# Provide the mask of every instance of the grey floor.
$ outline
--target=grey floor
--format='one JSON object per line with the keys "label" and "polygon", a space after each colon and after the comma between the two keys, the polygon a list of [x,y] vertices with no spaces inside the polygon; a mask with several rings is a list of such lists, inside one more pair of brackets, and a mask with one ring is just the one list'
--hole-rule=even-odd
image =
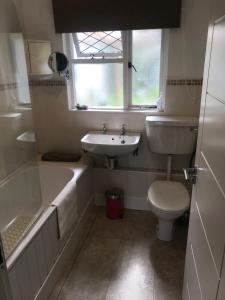
{"label": "grey floor", "polygon": [[173,242],[162,242],[156,239],[155,232],[155,228],[157,221],[151,212],[146,212],[130,210],[126,210],[124,218],[119,220],[110,220],[106,218],[103,208],[98,208],[91,228],[86,239],[83,244],[79,253],[73,261],[68,261],[68,266],[54,290],[49,300],[154,300],[177,300],[181,299],[181,295],[183,275],[186,241],[186,229],[180,225],[176,226],[175,238]]}

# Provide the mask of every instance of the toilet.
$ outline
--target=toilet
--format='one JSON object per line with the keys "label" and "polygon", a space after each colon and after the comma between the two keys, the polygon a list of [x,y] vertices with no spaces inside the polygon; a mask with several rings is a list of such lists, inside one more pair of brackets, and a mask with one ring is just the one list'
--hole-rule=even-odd
{"label": "toilet", "polygon": [[157,235],[160,240],[167,241],[171,241],[173,237],[173,233],[174,221],[181,216],[189,208],[190,202],[190,197],[186,188],[182,183],[175,181],[171,181],[172,159],[173,155],[188,155],[192,154],[195,148],[197,137],[197,130],[198,122],[197,118],[172,116],[150,116],[146,118],[146,130],[148,145],[151,152],[161,154],[167,155],[167,169],[166,180],[157,180],[152,183],[148,191],[148,198],[152,211],[158,218]]}

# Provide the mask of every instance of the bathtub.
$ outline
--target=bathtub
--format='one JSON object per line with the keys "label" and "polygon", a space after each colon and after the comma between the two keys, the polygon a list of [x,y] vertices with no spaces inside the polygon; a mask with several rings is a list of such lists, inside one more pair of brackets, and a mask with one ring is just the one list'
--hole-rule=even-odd
{"label": "bathtub", "polygon": [[2,235],[6,258],[10,256],[20,241],[40,216],[42,212],[46,210],[51,204],[57,196],[63,197],[63,193],[68,184],[76,184],[76,181],[85,170],[86,165],[79,164],[75,165],[71,164],[41,162],[37,165],[33,164],[32,163],[22,167],[11,175],[0,184],[0,230]]}
{"label": "bathtub", "polygon": [[4,250],[6,258],[10,256],[20,241],[32,226],[35,222],[42,212],[42,205],[41,192],[38,168],[30,164],[21,168],[0,183],[0,229],[2,237]]}
{"label": "bathtub", "polygon": [[[86,160],[82,160],[77,163],[67,163],[41,162],[37,165],[31,164],[24,166],[18,170],[3,182],[0,184],[0,198],[2,203],[5,198],[7,205],[0,207],[0,226],[1,230],[5,235],[2,242],[7,239],[7,233],[13,230],[17,231],[15,224],[17,225],[16,221],[28,217],[30,218],[28,224],[13,243],[13,248],[6,251],[6,259],[10,282],[12,288],[13,300],[31,300],[35,298],[40,291],[59,256],[64,250],[65,246],[74,234],[73,241],[76,237],[74,233],[81,222],[83,216],[93,199],[90,161]],[[52,206],[52,202],[58,197],[63,197],[65,191],[68,185],[76,184],[77,202],[77,219],[70,231],[64,238],[60,239],[58,234],[57,213],[56,208]]]}
{"label": "bathtub", "polygon": [[53,201],[58,197],[64,198],[63,197],[69,186],[77,184],[76,191],[78,195],[78,199],[77,204],[78,215],[82,215],[81,214],[86,204],[86,200],[92,192],[93,189],[90,170],[92,165],[91,159],[83,158],[80,162],[76,163],[63,163],[45,162],[39,161],[39,167],[40,181],[42,196],[42,207],[45,211],[49,206],[51,206]]}
{"label": "bathtub", "polygon": [[52,203],[55,198],[61,194],[67,185],[69,183],[76,182],[77,173],[76,168],[76,166],[70,166],[60,165],[60,163],[52,163],[40,162],[39,165],[40,182],[42,195],[42,206],[45,208],[49,207]]}

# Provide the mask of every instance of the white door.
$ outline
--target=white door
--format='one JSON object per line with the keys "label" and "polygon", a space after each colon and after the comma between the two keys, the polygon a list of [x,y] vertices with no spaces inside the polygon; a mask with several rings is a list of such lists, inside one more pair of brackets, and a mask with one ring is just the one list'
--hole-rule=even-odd
{"label": "white door", "polygon": [[12,300],[11,295],[10,287],[8,277],[6,265],[4,257],[2,244],[1,240],[1,236],[0,238],[0,299],[3,300]]}
{"label": "white door", "polygon": [[209,27],[203,85],[197,152],[196,158],[197,176],[196,184],[193,187],[191,211],[184,278],[183,295],[183,300],[206,300],[225,299],[225,294],[219,284],[223,277],[225,283],[225,271],[221,274],[221,269],[223,264],[225,244],[225,0],[212,0],[212,14]]}

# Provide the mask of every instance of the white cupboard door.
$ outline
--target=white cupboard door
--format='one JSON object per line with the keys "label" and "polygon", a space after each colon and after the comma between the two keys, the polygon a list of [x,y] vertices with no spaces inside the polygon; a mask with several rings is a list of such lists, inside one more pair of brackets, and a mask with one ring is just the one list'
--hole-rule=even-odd
{"label": "white cupboard door", "polygon": [[221,279],[218,292],[217,300],[224,300],[225,298],[225,261],[224,259],[221,275]]}
{"label": "white cupboard door", "polygon": [[[202,95],[199,133],[196,160],[196,165],[198,169],[196,183],[193,187],[192,200],[192,204],[187,249],[184,281],[183,294],[183,299],[187,300],[187,291],[190,300],[208,300],[225,299],[225,291],[224,287],[225,281],[225,271],[221,276],[221,268],[224,260],[225,238],[223,231],[225,227],[225,74],[225,1],[220,0],[212,1],[212,14],[209,27]],[[218,288],[219,293],[217,298]]]}
{"label": "white cupboard door", "polygon": [[27,43],[28,47],[29,57],[30,75],[47,75],[52,74],[52,72],[48,65],[48,62],[49,56],[51,52],[51,46],[49,42],[42,41],[28,40]]}

